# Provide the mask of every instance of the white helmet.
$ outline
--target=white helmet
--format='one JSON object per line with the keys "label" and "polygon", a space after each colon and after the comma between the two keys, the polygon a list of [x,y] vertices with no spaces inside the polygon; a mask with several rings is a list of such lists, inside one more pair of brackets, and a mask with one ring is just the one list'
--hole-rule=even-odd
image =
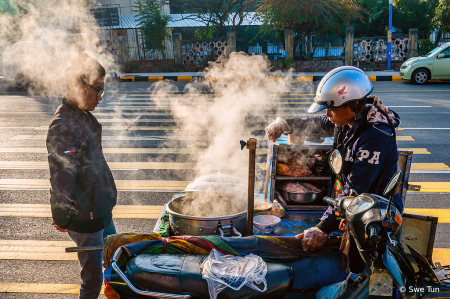
{"label": "white helmet", "polygon": [[343,66],[334,69],[326,74],[320,82],[317,89],[313,104],[308,109],[308,113],[314,113],[330,107],[339,107],[349,102],[363,100],[372,92],[373,86],[369,78],[361,69],[351,66]]}

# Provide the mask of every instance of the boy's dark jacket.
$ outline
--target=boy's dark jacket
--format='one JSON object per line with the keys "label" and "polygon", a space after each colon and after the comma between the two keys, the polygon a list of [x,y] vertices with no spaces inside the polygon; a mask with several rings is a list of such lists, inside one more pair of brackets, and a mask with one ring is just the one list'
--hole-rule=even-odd
{"label": "boy's dark jacket", "polygon": [[[353,127],[345,126],[340,129],[336,128],[325,116],[302,118],[294,118],[286,120],[291,128],[292,134],[301,136],[307,134],[315,136],[335,136],[335,142],[342,142],[343,146],[343,158],[344,166],[347,161],[350,166],[347,172],[344,176],[343,188],[342,192],[338,197],[349,195],[351,189],[355,190],[357,194],[373,192],[382,195],[384,190],[390,179],[397,172],[398,153],[396,143],[392,134],[392,130],[387,119],[377,108],[372,106],[377,106],[388,114],[396,129],[400,124],[400,118],[396,113],[386,108],[381,102],[378,97],[371,96],[370,101],[374,105],[367,105],[362,114],[362,118],[356,121]],[[318,227],[323,231],[327,233],[337,230],[338,224],[333,208],[329,207],[322,217]],[[375,181],[382,171],[388,160],[394,149],[394,153],[377,191],[369,191]],[[394,197],[393,202],[402,213],[403,209],[402,197],[398,194]]]}
{"label": "boy's dark jacket", "polygon": [[116,204],[117,192],[113,177],[103,155],[101,144],[101,126],[92,114],[81,110],[68,100],[63,98],[62,104],[58,107],[50,124],[46,142],[50,171],[51,193],[51,207],[53,220],[61,228],[81,233],[90,233],[98,231],[108,226],[112,220],[112,209]]}

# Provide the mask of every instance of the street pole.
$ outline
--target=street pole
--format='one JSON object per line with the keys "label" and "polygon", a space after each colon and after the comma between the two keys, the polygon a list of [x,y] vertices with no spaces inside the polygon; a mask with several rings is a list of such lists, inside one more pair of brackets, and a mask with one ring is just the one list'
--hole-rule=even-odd
{"label": "street pole", "polygon": [[387,63],[387,69],[390,70],[391,68],[391,51],[392,33],[392,14],[393,0],[390,0],[389,3],[389,23],[387,39],[388,44]]}

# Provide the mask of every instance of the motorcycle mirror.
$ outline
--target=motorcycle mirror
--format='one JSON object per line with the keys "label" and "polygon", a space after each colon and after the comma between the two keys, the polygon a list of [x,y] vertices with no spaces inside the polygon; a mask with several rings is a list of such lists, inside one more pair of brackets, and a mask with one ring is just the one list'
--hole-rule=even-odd
{"label": "motorcycle mirror", "polygon": [[391,213],[390,209],[392,204],[393,199],[395,195],[398,191],[400,185],[399,183],[402,173],[399,169],[391,179],[385,189],[384,193],[385,197],[387,194],[389,197],[389,201],[388,205],[386,209],[385,219],[388,220],[391,218]]}
{"label": "motorcycle mirror", "polygon": [[[393,193],[394,196],[398,191],[399,184],[398,184],[402,174],[403,173],[399,170],[398,170],[391,179],[385,189],[383,194],[385,195],[389,195]],[[394,190],[395,192],[395,193],[393,192]]]}
{"label": "motorcycle mirror", "polygon": [[331,168],[335,174],[339,174],[341,172],[342,164],[342,157],[340,153],[337,149],[336,149],[332,151],[329,157],[329,163]]}

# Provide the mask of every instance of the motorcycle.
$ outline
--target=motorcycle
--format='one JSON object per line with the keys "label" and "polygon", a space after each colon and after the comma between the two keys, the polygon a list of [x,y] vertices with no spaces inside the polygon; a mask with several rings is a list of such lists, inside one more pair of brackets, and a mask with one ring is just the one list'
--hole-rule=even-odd
{"label": "motorcycle", "polygon": [[[364,193],[356,197],[351,196],[334,199],[326,196],[324,200],[328,205],[333,206],[338,218],[345,219],[360,254],[366,266],[365,273],[369,274],[368,296],[376,296],[372,298],[395,298],[399,295],[403,298],[419,298],[425,294],[427,290],[439,288],[440,282],[428,260],[411,246],[407,245],[420,271],[416,272],[406,255],[403,246],[393,237],[398,233],[402,223],[402,216],[396,207],[392,205],[394,195],[397,194],[400,183],[401,171],[398,171],[391,179],[384,192],[388,199],[375,194]],[[339,174],[342,166],[342,158],[336,149],[330,156],[330,164],[334,173]],[[347,298],[348,294],[341,298]]]}
{"label": "motorcycle", "polygon": [[[341,299],[374,298],[421,298],[431,290],[446,290],[449,276],[443,282],[439,280],[427,259],[412,247],[408,246],[419,271],[415,271],[402,246],[395,238],[402,224],[402,215],[391,202],[398,189],[402,171],[398,171],[391,179],[384,193],[385,198],[375,194],[364,193],[357,196],[348,196],[335,199],[325,196],[324,201],[333,207],[338,218],[345,219],[348,224],[349,233],[356,243],[357,249],[364,263],[364,271],[357,275],[349,275],[343,285],[341,282],[339,291],[325,298]],[[106,269],[104,275],[107,286],[108,294],[104,293],[108,299],[117,298],[127,299],[140,298],[210,298],[207,281],[202,278],[203,264],[208,255],[184,254],[135,254],[131,248],[118,247],[111,260],[112,266]],[[246,286],[237,291],[227,287],[218,294],[218,298],[240,299],[247,298],[315,298],[314,293],[295,293],[297,282],[305,270],[303,263],[290,263],[267,262],[266,289],[263,293]],[[330,164],[333,171],[338,174],[342,165],[342,158],[337,150],[330,154]],[[301,251],[300,242],[293,237],[285,237],[288,242],[296,243]],[[252,237],[242,237],[240,242],[250,242]],[[129,255],[125,263],[121,262],[125,252]],[[331,288],[337,288],[334,284]]]}

